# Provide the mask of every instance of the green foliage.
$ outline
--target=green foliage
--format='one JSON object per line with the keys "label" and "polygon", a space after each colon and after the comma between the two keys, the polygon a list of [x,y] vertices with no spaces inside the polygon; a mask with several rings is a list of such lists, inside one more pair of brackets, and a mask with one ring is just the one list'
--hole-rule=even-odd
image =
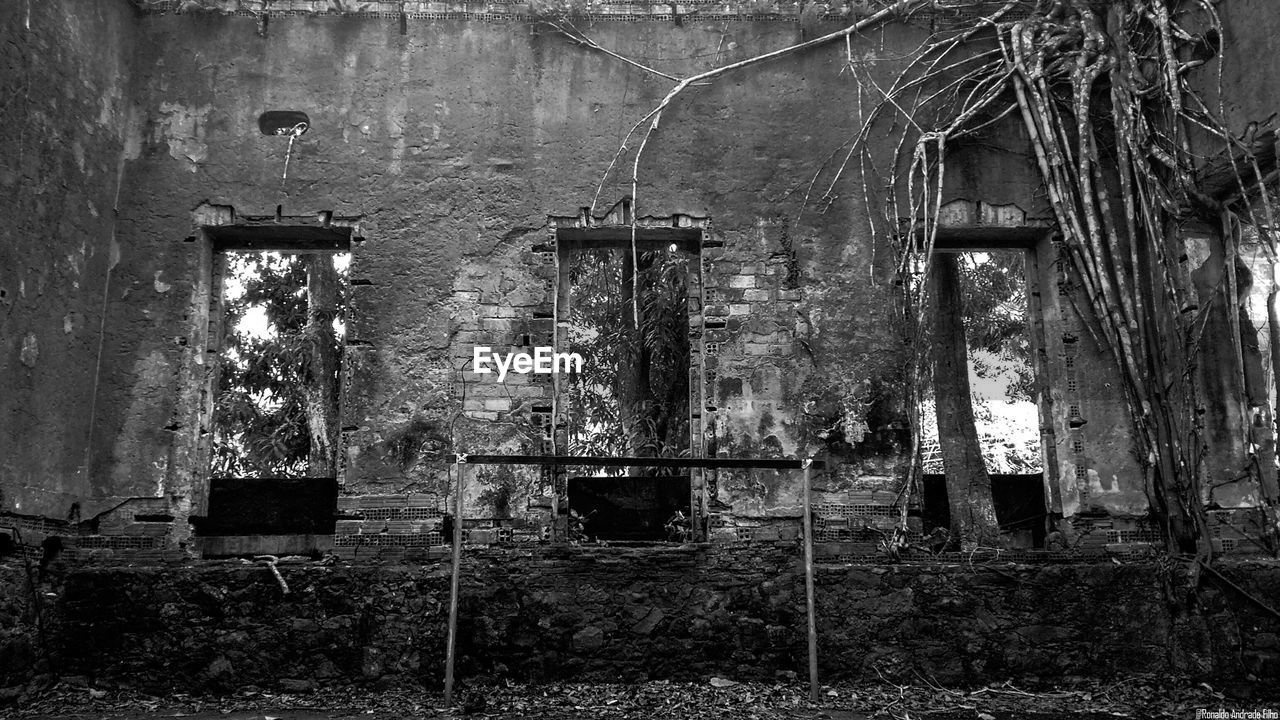
{"label": "green foliage", "polygon": [[1024,258],[1022,252],[996,252],[992,253],[967,253],[960,264],[966,333],[971,359],[979,378],[1000,381],[1001,376],[1012,373],[1015,377],[1006,387],[1005,394],[1011,400],[1033,401],[1034,384],[1027,320],[1027,302]]}
{"label": "green foliage", "polygon": [[[1001,387],[998,398],[989,392],[983,392],[984,397],[1012,402],[1035,401],[1034,379],[1027,321],[1027,300],[1022,253],[997,252],[993,253],[972,252],[963,254],[959,263],[964,306],[962,310],[969,356],[973,371],[971,378],[984,388]],[[921,378],[921,396],[931,396],[933,392],[931,372]]]}
{"label": "green foliage", "polygon": [[[307,477],[311,443],[303,391],[309,381],[311,340],[307,334],[307,273],[303,256],[265,252],[261,253],[228,253],[223,323],[224,335],[219,361],[219,379],[214,410],[214,434],[211,473],[216,476],[255,477]],[[341,353],[341,338],[335,351]]]}
{"label": "green foliage", "polygon": [[630,250],[588,250],[573,254],[570,275],[572,286],[570,347],[585,358],[583,372],[572,378],[566,394],[570,410],[569,445],[573,454],[613,456],[677,456],[688,452],[688,373],[690,362],[687,304],[687,283],[689,257],[672,252],[644,252],[639,255],[640,272],[636,282],[639,299],[639,331],[632,327]]}
{"label": "green foliage", "polygon": [[[1022,252],[968,252],[960,257],[961,292],[964,306],[962,310],[970,369],[971,400],[980,450],[987,470],[992,473],[1036,473],[1043,469],[1027,318],[1025,262]],[[942,472],[934,400],[924,401],[920,415],[925,472]],[[924,377],[923,389],[927,397],[932,398],[933,388],[931,373]]]}

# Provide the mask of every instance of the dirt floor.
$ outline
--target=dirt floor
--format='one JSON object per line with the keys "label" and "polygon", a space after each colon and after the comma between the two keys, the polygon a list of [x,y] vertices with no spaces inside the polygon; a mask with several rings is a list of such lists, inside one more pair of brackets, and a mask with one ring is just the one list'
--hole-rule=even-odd
{"label": "dirt floor", "polygon": [[1038,687],[1034,680],[966,689],[943,688],[923,678],[913,685],[822,686],[818,703],[809,702],[807,687],[797,683],[738,683],[717,677],[705,683],[569,684],[462,687],[453,707],[445,707],[440,692],[397,689],[376,690],[322,689],[306,694],[285,694],[250,688],[232,696],[151,696],[128,690],[101,690],[84,684],[63,682],[40,692],[28,692],[0,712],[0,717],[47,720],[113,720],[127,718],[186,718],[192,720],[389,720],[396,718],[499,718],[655,720],[659,718],[714,718],[718,720],[764,720],[802,718],[841,720],[880,718],[950,720],[988,720],[1080,718],[1213,718],[1197,711],[1232,711],[1220,717],[1280,718],[1280,688],[1273,683],[1251,682],[1216,687],[1168,678],[1136,677],[1113,681],[1079,680]]}

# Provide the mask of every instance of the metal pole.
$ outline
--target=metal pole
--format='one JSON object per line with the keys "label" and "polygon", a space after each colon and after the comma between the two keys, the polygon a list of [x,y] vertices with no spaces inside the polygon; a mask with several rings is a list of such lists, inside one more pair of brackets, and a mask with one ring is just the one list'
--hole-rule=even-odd
{"label": "metal pole", "polygon": [[811,493],[810,460],[806,459],[803,463],[803,523],[805,575],[808,643],[808,658],[810,691],[809,700],[815,703],[819,701],[819,689],[817,655],[817,641],[815,611],[814,573],[813,552],[813,535],[810,493]]}
{"label": "metal pole", "polygon": [[460,565],[462,550],[462,525],[463,489],[467,466],[465,457],[460,455],[455,466],[457,473],[454,521],[453,526],[453,546],[446,664],[444,686],[444,700],[447,707],[453,705],[453,693],[460,572]]}

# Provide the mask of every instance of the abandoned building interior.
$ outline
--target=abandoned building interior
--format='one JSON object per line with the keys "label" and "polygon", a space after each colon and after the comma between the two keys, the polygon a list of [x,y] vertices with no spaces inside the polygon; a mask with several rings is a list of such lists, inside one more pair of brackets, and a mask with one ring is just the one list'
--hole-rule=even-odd
{"label": "abandoned building interior", "polygon": [[[7,0],[0,9],[0,539],[8,556],[66,569],[65,626],[152,600],[107,585],[105,568],[168,567],[197,593],[199,567],[230,574],[220,559],[293,556],[344,565],[447,567],[456,530],[480,576],[506,567],[529,583],[561,553],[602,553],[663,576],[663,562],[766,582],[771,568],[791,567],[806,540],[819,564],[850,566],[952,557],[1107,563],[1177,551],[1224,558],[1270,555],[1276,538],[1276,284],[1268,185],[1274,190],[1280,72],[1259,69],[1280,26],[1270,1],[1095,3],[1163,7],[1180,67],[1173,83],[1221,111],[1178,136],[1170,177],[1196,176],[1200,194],[1169,192],[1128,207],[1129,235],[1155,224],[1163,244],[1085,244],[1052,173],[1099,186],[1120,218],[1129,180],[1036,152],[1047,142],[1028,102],[967,75],[1011,56],[984,28],[1090,2],[846,2],[691,1],[677,3],[372,0]],[[565,627],[560,668],[589,674],[601,652],[615,632],[608,623]],[[647,606],[627,623],[636,638],[661,629],[709,648],[695,621]],[[408,672],[429,662],[370,658],[371,640],[358,660],[333,660],[344,674]],[[1280,647],[1244,644],[1241,659],[1258,676],[1280,674]],[[765,619],[758,634],[784,665],[804,639],[778,640],[789,620]],[[1129,347],[1149,315],[1151,328],[1189,328],[1189,342]],[[226,649],[204,654],[188,675],[215,679]],[[987,671],[947,655],[939,677],[976,677]],[[857,31],[769,60],[756,58],[851,27]],[[1045,661],[1026,648],[990,673]],[[250,564],[256,593],[276,592],[270,574]],[[1159,161],[1164,136],[1152,129],[1143,162]],[[505,667],[536,678],[542,672],[513,653]],[[477,620],[466,643],[500,642]],[[1135,663],[1161,667],[1167,656],[1149,646]],[[1092,274],[1091,251],[1121,268]],[[964,132],[929,131],[949,115]],[[1130,161],[1104,148],[1099,164]],[[1193,484],[1163,491],[1177,472]]]}

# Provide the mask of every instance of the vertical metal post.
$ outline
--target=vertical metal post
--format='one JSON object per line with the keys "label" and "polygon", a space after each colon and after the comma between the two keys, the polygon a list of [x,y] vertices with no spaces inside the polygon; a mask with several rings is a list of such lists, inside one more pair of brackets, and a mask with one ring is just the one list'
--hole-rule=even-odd
{"label": "vertical metal post", "polygon": [[[553,293],[552,344],[553,354],[559,352],[561,345],[561,328],[560,324],[562,297],[563,291],[566,316],[570,305],[572,284],[564,281],[562,288],[562,272],[561,251],[557,241],[557,231],[553,224],[551,232],[551,243],[555,248],[553,257],[555,275]],[[549,419],[550,445],[552,455],[560,455],[561,449],[558,445],[558,431],[559,401],[561,390],[559,373],[552,373],[551,415]],[[558,479],[560,466],[552,464],[549,469],[551,506],[550,511],[549,540],[554,544],[557,540],[556,531],[559,515]],[[568,336],[566,331],[565,346],[569,350]],[[541,470],[546,471],[548,466],[542,465]],[[569,437],[567,432],[566,445]],[[566,447],[566,453],[571,451]]]}
{"label": "vertical metal post", "polygon": [[815,703],[819,701],[819,689],[817,655],[817,641],[815,611],[814,573],[813,552],[813,532],[811,512],[811,480],[810,471],[811,459],[804,459],[803,464],[803,524],[805,573],[809,677],[810,689],[809,700]]}
{"label": "vertical metal post", "polygon": [[455,497],[453,532],[453,547],[447,649],[444,686],[444,700],[447,707],[453,704],[453,693],[460,572],[460,564],[462,551],[463,493],[467,464],[464,456],[459,454],[455,467],[457,474]]}

